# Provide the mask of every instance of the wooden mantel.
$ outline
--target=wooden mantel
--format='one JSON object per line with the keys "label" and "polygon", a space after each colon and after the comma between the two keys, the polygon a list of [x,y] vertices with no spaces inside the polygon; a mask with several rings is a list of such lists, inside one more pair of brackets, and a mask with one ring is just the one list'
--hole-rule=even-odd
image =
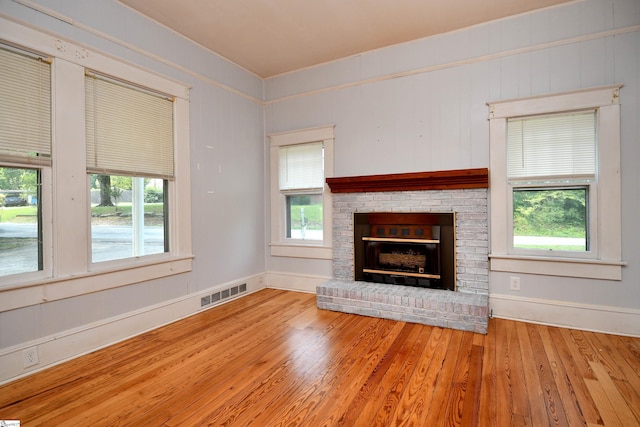
{"label": "wooden mantel", "polygon": [[351,193],[374,192],[403,191],[438,190],[449,189],[461,189],[488,188],[489,184],[487,168],[407,173],[375,175],[327,178],[326,181],[333,193]]}

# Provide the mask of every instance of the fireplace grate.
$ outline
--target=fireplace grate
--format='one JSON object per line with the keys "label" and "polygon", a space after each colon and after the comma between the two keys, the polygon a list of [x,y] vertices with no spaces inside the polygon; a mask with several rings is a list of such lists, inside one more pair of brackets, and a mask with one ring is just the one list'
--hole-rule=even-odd
{"label": "fireplace grate", "polygon": [[354,213],[354,250],[355,280],[379,283],[455,290],[455,213],[382,213]]}

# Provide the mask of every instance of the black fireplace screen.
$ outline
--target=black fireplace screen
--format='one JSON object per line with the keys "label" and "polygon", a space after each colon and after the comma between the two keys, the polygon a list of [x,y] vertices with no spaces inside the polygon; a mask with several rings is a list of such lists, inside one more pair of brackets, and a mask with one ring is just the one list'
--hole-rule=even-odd
{"label": "black fireplace screen", "polygon": [[355,279],[359,280],[383,283],[455,290],[455,222],[454,213],[354,213],[354,222]]}

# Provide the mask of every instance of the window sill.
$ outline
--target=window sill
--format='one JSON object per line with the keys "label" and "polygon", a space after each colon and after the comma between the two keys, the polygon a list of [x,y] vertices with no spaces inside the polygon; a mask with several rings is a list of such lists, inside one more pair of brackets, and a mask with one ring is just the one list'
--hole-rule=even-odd
{"label": "window sill", "polygon": [[567,277],[612,280],[618,281],[622,280],[622,267],[626,265],[624,261],[602,260],[579,259],[573,258],[555,258],[528,256],[498,254],[490,254],[490,271],[496,271]]}
{"label": "window sill", "polygon": [[182,256],[145,263],[141,263],[120,268],[86,273],[62,277],[49,278],[41,280],[10,284],[0,287],[0,312],[18,308],[105,290],[170,276],[191,271],[193,256]]}
{"label": "window sill", "polygon": [[271,256],[300,258],[323,259],[331,260],[333,256],[332,247],[326,246],[319,244],[297,243],[299,244],[289,243],[271,243]]}

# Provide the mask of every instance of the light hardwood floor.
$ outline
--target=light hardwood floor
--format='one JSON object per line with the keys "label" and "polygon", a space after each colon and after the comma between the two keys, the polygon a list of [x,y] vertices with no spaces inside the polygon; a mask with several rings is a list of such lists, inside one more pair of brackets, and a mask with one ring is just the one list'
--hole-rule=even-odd
{"label": "light hardwood floor", "polygon": [[453,426],[640,426],[640,339],[492,319],[486,335],[318,310],[315,305],[315,295],[267,289],[0,387],[0,419],[20,419],[23,426],[188,426],[211,425],[244,426],[390,426],[394,425]]}

